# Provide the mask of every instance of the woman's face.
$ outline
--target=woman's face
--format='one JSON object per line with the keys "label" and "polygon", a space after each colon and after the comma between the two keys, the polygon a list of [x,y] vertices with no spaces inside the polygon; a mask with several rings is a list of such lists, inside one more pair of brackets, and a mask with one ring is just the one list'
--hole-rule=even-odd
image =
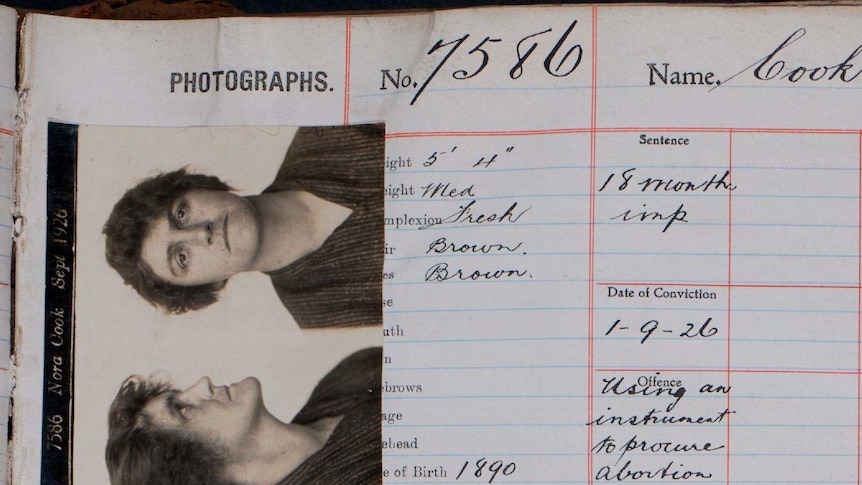
{"label": "woman's face", "polygon": [[249,447],[249,441],[254,439],[253,433],[264,408],[259,380],[250,377],[228,386],[214,386],[208,377],[204,377],[184,391],[175,390],[166,392],[150,400],[143,409],[143,414],[149,417],[152,426],[163,431],[177,431],[197,442],[205,443],[218,450],[225,450],[230,454],[240,454]]}
{"label": "woman's face", "polygon": [[164,216],[151,221],[149,229],[142,243],[141,259],[159,279],[178,286],[194,286],[223,281],[240,272],[251,270],[260,248],[260,223],[258,214],[247,199],[227,191],[200,189],[192,189],[176,199]]}

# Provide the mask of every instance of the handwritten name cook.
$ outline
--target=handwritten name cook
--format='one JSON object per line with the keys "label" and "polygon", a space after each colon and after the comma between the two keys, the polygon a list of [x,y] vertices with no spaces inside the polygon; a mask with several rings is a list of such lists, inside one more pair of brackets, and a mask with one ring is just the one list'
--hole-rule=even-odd
{"label": "handwritten name cook", "polygon": [[793,58],[794,50],[790,47],[808,34],[806,28],[798,28],[777,45],[772,51],[751,63],[739,71],[723,80],[718,79],[713,71],[680,69],[667,62],[648,62],[648,86],[656,86],[711,85],[710,92],[719,87],[726,84],[745,73],[750,72],[754,79],[765,82],[780,81],[795,83],[805,80],[812,82],[833,82],[852,83],[862,74],[862,67],[857,67],[853,62],[862,52],[862,44],[860,44],[842,60],[829,54],[832,58],[825,61],[803,62]]}

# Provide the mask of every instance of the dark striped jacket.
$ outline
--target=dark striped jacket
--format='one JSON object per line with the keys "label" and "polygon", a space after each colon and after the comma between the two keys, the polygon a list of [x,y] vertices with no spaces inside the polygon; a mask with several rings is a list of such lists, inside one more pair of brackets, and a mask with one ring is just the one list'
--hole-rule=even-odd
{"label": "dark striped jacket", "polygon": [[309,458],[276,485],[306,485],[310,484],[333,485],[378,485],[382,483],[381,393],[382,347],[375,347],[359,351],[346,358],[320,381],[306,404],[292,422],[299,424],[310,424],[321,418],[335,416],[342,417],[323,448]]}
{"label": "dark striped jacket", "polygon": [[384,242],[383,191],[384,173],[384,125],[345,126],[300,128],[289,148],[275,181],[264,191],[302,190],[351,209],[352,213],[330,236],[320,249],[279,270],[268,273],[281,300],[301,328],[339,327],[365,325],[382,325],[382,277]]}

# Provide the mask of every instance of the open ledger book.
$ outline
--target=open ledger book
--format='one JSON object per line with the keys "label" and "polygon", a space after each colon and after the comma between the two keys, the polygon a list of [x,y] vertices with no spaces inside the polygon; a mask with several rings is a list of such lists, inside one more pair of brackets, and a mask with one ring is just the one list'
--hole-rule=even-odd
{"label": "open ledger book", "polygon": [[[9,457],[12,484],[205,483],[519,483],[862,483],[862,14],[858,7],[687,7],[607,5],[464,10],[385,16],[115,22],[29,16],[17,35],[14,12],[4,10],[0,24],[0,199],[0,236],[15,241],[12,364],[2,366],[3,383],[13,380]],[[0,331],[9,330],[10,247],[0,255]],[[14,88],[16,38],[20,54],[20,79]]]}

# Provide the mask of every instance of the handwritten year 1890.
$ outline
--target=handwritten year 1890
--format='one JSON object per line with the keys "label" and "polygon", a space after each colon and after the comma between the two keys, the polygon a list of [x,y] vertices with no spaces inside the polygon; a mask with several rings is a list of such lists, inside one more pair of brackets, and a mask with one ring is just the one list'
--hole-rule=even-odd
{"label": "handwritten year 1890", "polygon": [[[421,84],[414,82],[410,75],[402,72],[401,68],[381,69],[382,77],[380,90],[386,90],[391,87],[397,90],[418,88],[409,105],[413,105],[454,54],[466,45],[470,45],[471,34],[467,33],[460,37],[452,40],[439,39],[426,53],[430,56],[440,51],[445,53],[439,62]],[[543,63],[545,72],[554,77],[565,77],[573,73],[580,64],[583,56],[583,48],[579,42],[567,47],[568,38],[579,22],[574,19],[547,52]],[[473,78],[480,74],[491,62],[491,45],[499,43],[504,39],[487,36],[473,44],[467,55],[476,58],[475,64],[469,66],[463,65],[451,73],[452,79],[465,80]],[[542,39],[555,31],[552,27],[547,29],[527,35],[520,39],[515,46],[516,59],[509,70],[509,77],[514,80],[521,78],[528,60],[539,46]]]}
{"label": "handwritten year 1890", "polygon": [[461,479],[464,474],[469,468],[475,478],[488,478],[488,484],[493,483],[499,474],[503,476],[511,476],[516,470],[516,464],[513,462],[506,463],[502,460],[497,460],[489,463],[485,456],[473,462],[469,461],[465,461],[456,477],[456,481]]}

